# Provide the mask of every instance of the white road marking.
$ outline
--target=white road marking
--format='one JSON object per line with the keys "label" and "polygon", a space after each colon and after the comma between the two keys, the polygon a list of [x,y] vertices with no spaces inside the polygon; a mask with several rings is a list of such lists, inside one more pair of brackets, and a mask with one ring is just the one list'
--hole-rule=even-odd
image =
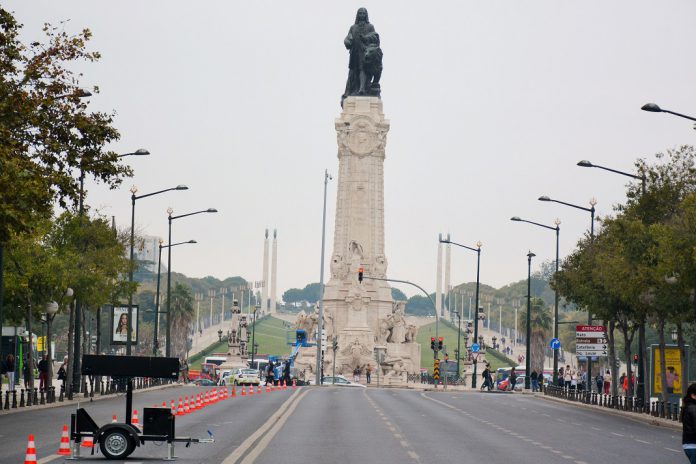
{"label": "white road marking", "polygon": [[622,434],[620,434],[615,432],[611,432],[613,435],[623,437],[625,436]]}
{"label": "white road marking", "polygon": [[413,451],[408,451],[409,456],[413,459],[416,460],[420,459],[419,458],[418,454]]}
{"label": "white road marking", "polygon": [[671,448],[665,447],[664,449],[675,452],[680,453],[683,451],[673,449]]}
{"label": "white road marking", "polygon": [[634,439],[635,441],[646,444],[650,444],[650,442],[638,439]]}

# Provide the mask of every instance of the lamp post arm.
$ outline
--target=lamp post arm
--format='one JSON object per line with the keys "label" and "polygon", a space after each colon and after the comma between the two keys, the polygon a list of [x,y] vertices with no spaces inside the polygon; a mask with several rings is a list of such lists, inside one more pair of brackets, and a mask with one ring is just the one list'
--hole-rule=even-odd
{"label": "lamp post arm", "polygon": [[439,316],[438,316],[435,304],[430,295],[420,286],[412,282],[403,280],[373,277],[369,276],[363,276],[363,279],[376,280],[390,282],[400,283],[407,284],[413,286],[417,288],[423,292],[430,302],[435,312],[436,320],[436,339],[440,335],[438,334],[439,322]]}
{"label": "lamp post arm", "polygon": [[641,180],[645,178],[642,176],[622,171],[607,167],[594,164],[593,163],[593,167],[599,168],[601,169],[628,177]]}
{"label": "lamp post arm", "polygon": [[185,241],[183,242],[176,243],[169,245],[161,245],[161,248],[167,248],[185,244],[194,244],[198,242],[186,241]]}
{"label": "lamp post arm", "polygon": [[133,200],[136,200],[156,195],[162,193],[174,190],[179,190],[175,187],[171,188],[170,188],[150,193],[142,195],[137,196],[135,195],[132,196]]}
{"label": "lamp post arm", "polygon": [[475,252],[478,252],[478,249],[461,244],[448,240],[440,240],[440,243],[452,244]]}
{"label": "lamp post arm", "polygon": [[175,216],[171,216],[171,220],[181,218],[198,214],[209,212],[209,210],[200,210],[202,211],[198,211],[190,213]]}
{"label": "lamp post arm", "polygon": [[667,113],[681,117],[687,119],[694,121],[696,121],[696,118],[692,117],[679,113],[668,110],[661,109],[663,110],[660,111]]}
{"label": "lamp post arm", "polygon": [[555,231],[557,228],[558,227],[553,227],[542,224],[532,221],[524,219],[520,219],[519,221],[528,223],[541,227]]}
{"label": "lamp post arm", "polygon": [[583,210],[588,212],[592,212],[593,211],[592,209],[577,205],[557,200],[553,199],[552,199],[548,201],[554,202],[568,206],[578,209]]}

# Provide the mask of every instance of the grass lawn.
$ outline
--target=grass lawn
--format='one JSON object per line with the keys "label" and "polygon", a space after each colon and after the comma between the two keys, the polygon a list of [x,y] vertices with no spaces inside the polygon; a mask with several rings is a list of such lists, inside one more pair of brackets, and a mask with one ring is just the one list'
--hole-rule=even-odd
{"label": "grass lawn", "polygon": [[[291,348],[286,342],[286,332],[287,328],[284,325],[284,321],[270,316],[257,321],[254,337],[258,347],[257,351],[258,355],[279,355],[286,356],[291,353]],[[199,369],[202,362],[205,357],[215,352],[224,353],[228,351],[227,342],[217,342],[189,359],[189,365],[191,369]],[[248,339],[251,343],[251,332]]]}
{"label": "grass lawn", "polygon": [[[421,367],[427,369],[431,374],[433,369],[433,352],[430,348],[431,337],[435,337],[435,322],[422,326],[418,330],[417,342],[421,344]],[[438,336],[443,337],[443,343],[444,349],[449,355],[450,361],[456,362],[455,351],[457,347],[457,330],[449,324],[442,322],[439,325],[439,331]],[[501,367],[510,367],[510,364],[506,362],[502,356],[495,356],[493,352],[489,352],[487,359],[490,364],[493,371]],[[464,343],[464,338],[462,334],[461,341],[462,352],[465,353]],[[444,353],[440,352],[439,356],[441,360],[444,359]]]}

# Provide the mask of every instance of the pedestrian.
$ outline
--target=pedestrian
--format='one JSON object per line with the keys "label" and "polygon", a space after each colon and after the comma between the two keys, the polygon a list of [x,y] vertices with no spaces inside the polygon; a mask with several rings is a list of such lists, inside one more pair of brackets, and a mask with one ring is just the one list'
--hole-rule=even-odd
{"label": "pedestrian", "polygon": [[564,368],[562,367],[558,369],[557,383],[559,387],[564,387]]}
{"label": "pedestrian", "polygon": [[601,370],[600,370],[597,375],[595,379],[595,381],[597,388],[597,392],[600,393],[602,392],[603,384],[603,378]]}
{"label": "pedestrian", "polygon": [[32,362],[31,358],[26,357],[24,362],[22,371],[24,384],[25,389],[29,389],[30,384],[30,380],[33,375]]}
{"label": "pedestrian", "polygon": [[577,372],[575,371],[571,371],[570,376],[571,380],[570,387],[571,390],[576,390],[577,388],[577,379],[578,381]]}
{"label": "pedestrian", "polygon": [[510,377],[510,390],[514,392],[517,381],[517,375],[514,367],[511,368]]}
{"label": "pedestrian", "polygon": [[534,392],[538,391],[538,375],[536,371],[537,370],[533,370],[530,376],[531,384],[532,388],[532,392]]}
{"label": "pedestrian", "polygon": [[369,384],[371,383],[371,377],[372,369],[371,364],[368,364],[366,368],[366,383]]}
{"label": "pedestrian", "polygon": [[41,360],[38,365],[40,384],[39,389],[44,392],[48,385],[48,364],[47,355],[43,355]]}
{"label": "pedestrian", "polygon": [[543,374],[540,373],[538,376],[537,380],[538,384],[538,390],[539,392],[543,392],[543,388],[544,378]]}
{"label": "pedestrian", "polygon": [[629,384],[629,376],[624,374],[622,377],[623,379],[622,384],[622,388],[624,396],[627,396]]}
{"label": "pedestrian", "polygon": [[266,385],[273,385],[274,381],[274,365],[273,361],[269,360],[269,362],[266,368]]}
{"label": "pedestrian", "polygon": [[7,374],[8,380],[8,391],[15,391],[15,369],[16,368],[14,355],[10,353],[7,356],[5,362],[5,369]]}
{"label": "pedestrian", "polygon": [[570,367],[571,366],[567,365],[564,372],[564,385],[565,389],[570,389],[572,379]]}
{"label": "pedestrian", "polygon": [[356,366],[353,372],[353,381],[357,383],[360,379],[360,372],[358,367]]}
{"label": "pedestrian", "polygon": [[291,371],[290,360],[287,360],[284,365],[283,376],[286,385],[290,384],[291,382]]}
{"label": "pedestrian", "polygon": [[696,383],[692,383],[687,389],[686,395],[683,397],[681,416],[681,421],[683,425],[682,442],[682,447],[691,464],[696,464]]}
{"label": "pedestrian", "polygon": [[610,371],[606,369],[606,372],[603,378],[603,382],[604,392],[605,396],[610,394],[611,376]]}
{"label": "pedestrian", "polygon": [[57,376],[58,380],[62,381],[62,390],[65,391],[65,384],[67,377],[67,372],[68,358],[69,357],[65,356],[63,362],[59,368],[57,374]]}

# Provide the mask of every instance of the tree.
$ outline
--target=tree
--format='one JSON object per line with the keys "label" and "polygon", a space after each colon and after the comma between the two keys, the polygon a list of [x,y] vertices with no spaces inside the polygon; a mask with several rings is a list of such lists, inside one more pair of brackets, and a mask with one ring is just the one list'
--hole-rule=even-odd
{"label": "tree", "polygon": [[[550,309],[544,303],[540,298],[531,298],[531,341],[529,339],[531,355],[530,364],[532,369],[538,372],[543,372],[545,354],[548,336],[551,330],[552,322],[552,317]],[[527,309],[526,307],[518,313],[520,331],[525,332],[527,329]]]}
{"label": "tree", "polygon": [[407,301],[408,297],[400,290],[398,288],[392,287],[391,289],[392,299],[396,301]]}
{"label": "tree", "polygon": [[193,299],[190,288],[176,282],[171,292],[172,303],[170,307],[171,327],[170,331],[172,338],[170,344],[173,355],[183,359],[186,355],[188,339],[191,333],[192,322],[195,317],[195,311],[193,305]]}

